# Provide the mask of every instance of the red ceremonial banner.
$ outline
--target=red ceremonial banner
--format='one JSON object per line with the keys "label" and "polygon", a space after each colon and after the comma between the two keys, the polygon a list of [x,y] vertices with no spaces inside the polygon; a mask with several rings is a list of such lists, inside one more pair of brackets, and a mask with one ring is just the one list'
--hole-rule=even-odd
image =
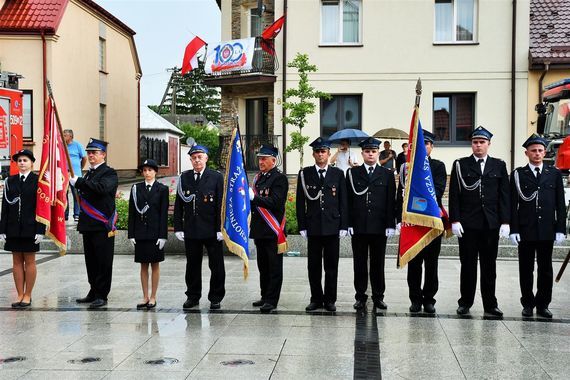
{"label": "red ceremonial banner", "polygon": [[65,210],[67,206],[67,193],[69,182],[69,177],[66,147],[57,120],[55,106],[53,98],[49,97],[45,118],[40,171],[37,194],[36,221],[46,225],[46,235],[51,238],[58,247],[62,256],[66,251],[67,238],[66,240]]}

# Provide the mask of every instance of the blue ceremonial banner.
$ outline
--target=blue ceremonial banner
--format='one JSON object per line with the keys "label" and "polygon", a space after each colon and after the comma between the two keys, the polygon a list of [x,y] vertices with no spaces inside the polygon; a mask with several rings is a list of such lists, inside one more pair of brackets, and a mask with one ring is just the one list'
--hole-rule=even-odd
{"label": "blue ceremonial banner", "polygon": [[250,205],[247,176],[244,165],[240,135],[238,129],[234,128],[232,135],[230,146],[230,151],[227,159],[225,180],[224,181],[224,192],[222,206],[222,233],[226,244],[229,250],[244,260],[244,278],[248,277],[248,268],[249,250],[248,246],[249,238],[250,212]]}
{"label": "blue ceremonial banner", "polygon": [[425,146],[423,133],[419,119],[419,107],[415,106],[410,129],[410,141],[411,148],[405,173],[406,177],[405,181],[402,220],[399,249],[399,264],[401,268],[411,260],[426,246],[443,232],[442,211],[438,205],[428,157]]}

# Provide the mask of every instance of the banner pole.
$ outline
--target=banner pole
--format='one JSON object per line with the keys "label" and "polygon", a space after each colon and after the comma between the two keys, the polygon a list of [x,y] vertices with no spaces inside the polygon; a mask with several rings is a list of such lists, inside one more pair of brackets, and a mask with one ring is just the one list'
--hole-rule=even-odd
{"label": "banner pole", "polygon": [[63,134],[61,123],[52,90],[50,81],[48,79],[47,82],[47,86],[49,97],[49,99],[53,102],[53,106],[58,126],[59,131],[61,136],[67,161],[68,165],[68,169],[71,177],[75,176],[71,162],[67,146],[67,144],[64,139]]}

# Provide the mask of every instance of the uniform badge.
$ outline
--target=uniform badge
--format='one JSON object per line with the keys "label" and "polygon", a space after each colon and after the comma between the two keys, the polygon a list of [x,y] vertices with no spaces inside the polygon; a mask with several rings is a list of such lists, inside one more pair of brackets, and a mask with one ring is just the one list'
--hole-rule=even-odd
{"label": "uniform badge", "polygon": [[334,184],[332,187],[332,196],[335,197],[336,195],[336,187]]}
{"label": "uniform badge", "polygon": [[214,199],[213,194],[210,194],[210,202],[214,202]]}
{"label": "uniform badge", "polygon": [[204,201],[203,199],[204,203],[206,203],[208,202],[208,196],[206,195],[204,195]]}

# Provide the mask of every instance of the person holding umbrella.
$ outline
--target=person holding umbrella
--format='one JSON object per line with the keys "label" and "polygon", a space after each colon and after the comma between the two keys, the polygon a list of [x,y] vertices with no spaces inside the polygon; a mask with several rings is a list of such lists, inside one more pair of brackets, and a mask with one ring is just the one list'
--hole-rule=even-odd
{"label": "person holding umbrella", "polygon": [[346,174],[347,170],[352,167],[358,166],[358,161],[355,156],[351,156],[350,147],[350,140],[344,139],[339,141],[340,143],[337,152],[332,156],[330,160],[330,164],[335,166],[340,169]]}

